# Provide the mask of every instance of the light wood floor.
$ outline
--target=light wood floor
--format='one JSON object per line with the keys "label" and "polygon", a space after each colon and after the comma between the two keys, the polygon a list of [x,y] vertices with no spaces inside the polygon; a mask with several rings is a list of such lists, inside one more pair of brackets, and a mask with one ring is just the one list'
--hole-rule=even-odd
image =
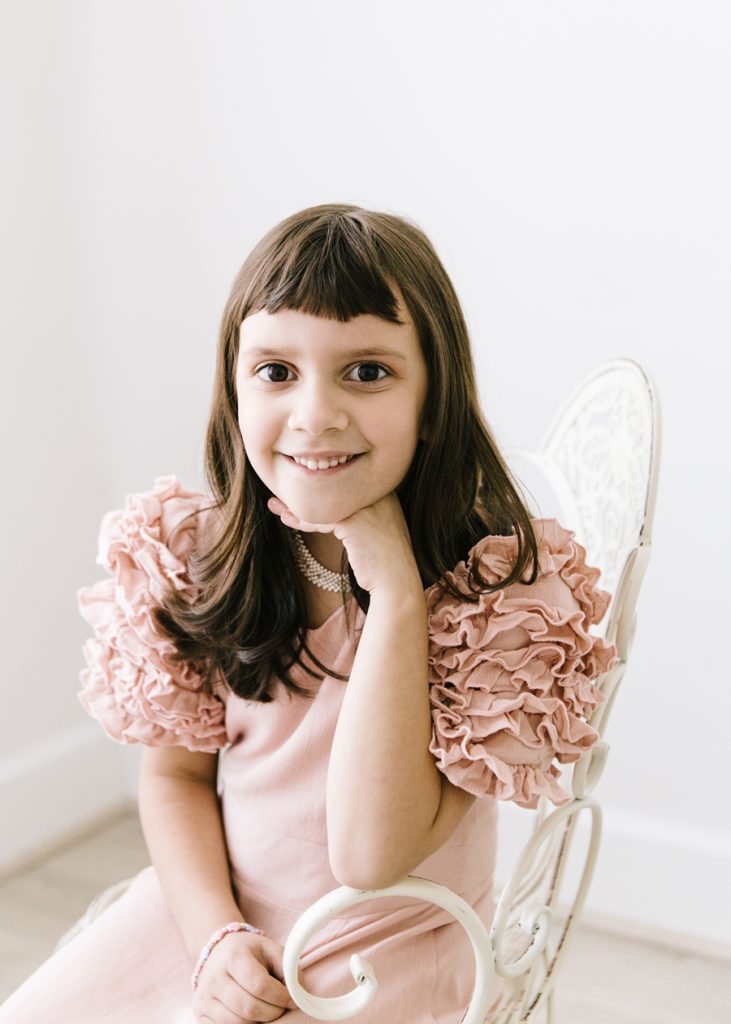
{"label": "light wood floor", "polygon": [[[556,1001],[556,1024],[729,1024],[731,1020],[731,963],[679,949],[670,949],[579,925],[573,936],[566,963],[561,972]],[[149,861],[136,812],[133,808],[100,826],[87,836],[0,881],[0,1002],[51,954],[60,935],[83,914],[92,898],[106,887],[141,870]]]}

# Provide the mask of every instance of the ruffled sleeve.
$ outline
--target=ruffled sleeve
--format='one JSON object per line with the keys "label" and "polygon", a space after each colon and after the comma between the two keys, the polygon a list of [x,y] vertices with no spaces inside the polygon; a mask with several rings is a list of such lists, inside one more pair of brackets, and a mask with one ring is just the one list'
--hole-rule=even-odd
{"label": "ruffled sleeve", "polygon": [[[204,692],[202,678],[191,667],[170,661],[175,649],[173,642],[155,632],[151,611],[170,587],[181,590],[193,587],[186,573],[186,560],[205,512],[180,523],[189,513],[211,504],[211,499],[201,493],[184,489],[174,475],[156,478],[152,491],[127,495],[124,509],[107,512],[101,521],[96,562],[113,575],[77,591],[78,608],[83,618],[93,627],[95,636],[84,643],[83,652],[87,666],[80,674],[82,689],[77,695],[83,707],[113,740],[123,743],[140,743],[151,746],[178,745],[193,751],[215,752],[227,743],[224,725],[225,703],[219,693]],[[168,539],[178,524],[173,543],[168,547]]]}
{"label": "ruffled sleeve", "polygon": [[[540,575],[533,585],[516,583],[479,597],[478,603],[461,602],[437,583],[426,591],[429,622],[429,681],[432,722],[431,750],[439,768],[452,783],[478,796],[490,795],[534,810],[542,793],[557,806],[570,802],[571,796],[559,785],[560,769],[552,762],[575,763],[600,738],[598,732],[585,721],[606,698],[593,682],[619,661],[616,647],[603,638],[591,635],[588,626],[601,622],[612,596],[595,586],[601,571],[586,564],[586,550],[554,519],[532,519],[538,545]],[[479,559],[480,574],[492,584],[508,576],[517,556],[517,538],[492,535],[481,539],[450,575],[460,590],[468,592],[467,577],[474,560]]]}

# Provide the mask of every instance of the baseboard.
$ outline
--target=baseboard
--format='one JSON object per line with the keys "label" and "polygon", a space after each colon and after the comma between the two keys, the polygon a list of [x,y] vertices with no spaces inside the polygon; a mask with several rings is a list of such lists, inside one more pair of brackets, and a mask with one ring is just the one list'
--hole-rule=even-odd
{"label": "baseboard", "polygon": [[2,810],[2,829],[0,833],[0,877],[6,877],[101,824],[132,806],[134,793],[128,748],[115,744],[95,727],[74,730],[45,742],[36,744],[19,756],[0,761],[0,806]]}
{"label": "baseboard", "polygon": [[663,928],[653,927],[645,922],[612,916],[585,908],[580,921],[580,928],[636,943],[640,943],[673,952],[682,952],[686,954],[731,965],[731,945],[698,936]]}
{"label": "baseboard", "polygon": [[[602,807],[602,836],[595,868],[585,902],[582,924],[670,948],[726,960],[731,958],[731,836],[728,832],[679,823],[610,807]],[[499,845],[495,886],[499,892],[531,831],[533,814],[508,802],[499,803]],[[582,812],[580,818],[561,893],[572,894],[582,870],[589,831],[588,813]]]}

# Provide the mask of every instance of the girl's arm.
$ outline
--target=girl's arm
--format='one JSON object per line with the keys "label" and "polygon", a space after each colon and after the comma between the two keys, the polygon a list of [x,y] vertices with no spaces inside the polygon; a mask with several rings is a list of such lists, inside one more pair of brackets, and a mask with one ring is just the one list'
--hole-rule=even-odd
{"label": "girl's arm", "polygon": [[180,747],[146,747],[143,752],[140,774],[138,803],[141,824],[152,862],[156,869],[168,907],[179,929],[192,964],[196,962],[201,950],[214,931],[223,925],[241,919],[241,911],[234,899],[216,785],[218,754],[192,752]]}
{"label": "girl's arm", "polygon": [[425,595],[418,576],[395,588],[374,589],[336,727],[328,770],[327,795],[327,828],[331,868],[339,883],[361,889],[386,887],[410,872],[446,840],[474,799],[465,793],[466,800],[442,808],[443,778],[430,751],[431,717],[428,684],[428,625]]}

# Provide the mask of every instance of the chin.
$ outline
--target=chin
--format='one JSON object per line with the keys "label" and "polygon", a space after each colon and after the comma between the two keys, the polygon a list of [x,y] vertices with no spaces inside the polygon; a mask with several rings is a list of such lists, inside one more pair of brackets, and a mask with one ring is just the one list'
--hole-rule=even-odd
{"label": "chin", "polygon": [[339,522],[365,506],[349,499],[335,497],[329,500],[294,500],[290,503],[285,498],[281,498],[296,516],[305,522],[324,523]]}

